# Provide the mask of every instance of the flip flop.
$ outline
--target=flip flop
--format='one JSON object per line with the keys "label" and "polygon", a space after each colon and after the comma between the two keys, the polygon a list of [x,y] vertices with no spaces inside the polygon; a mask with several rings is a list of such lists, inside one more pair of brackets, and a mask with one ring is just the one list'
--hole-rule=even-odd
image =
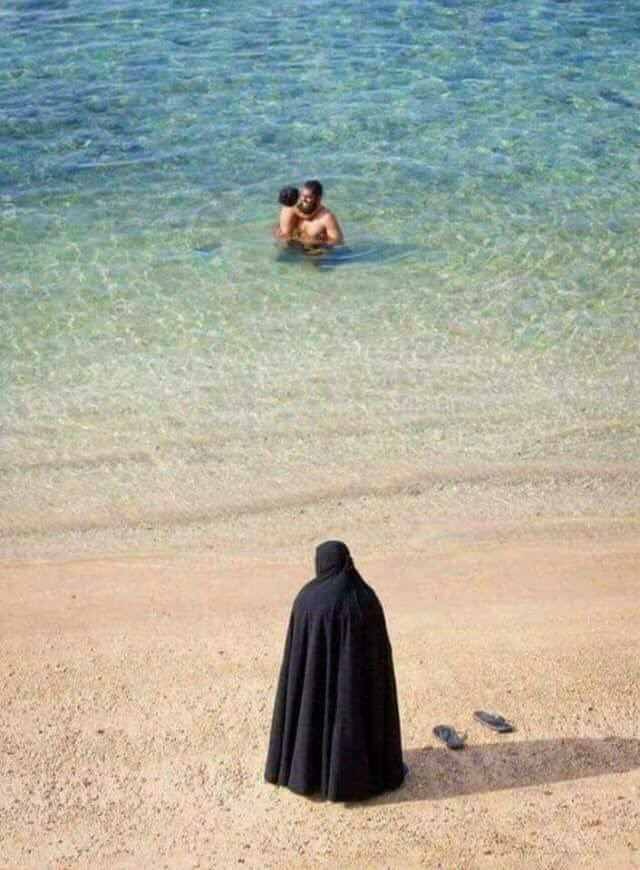
{"label": "flip flop", "polygon": [[456,750],[464,748],[467,737],[466,733],[461,737],[453,727],[445,725],[438,725],[433,728],[433,735],[446,744],[449,749]]}
{"label": "flip flop", "polygon": [[475,711],[473,715],[476,720],[485,726],[499,733],[509,733],[515,730],[514,726],[501,715],[488,713],[484,711]]}

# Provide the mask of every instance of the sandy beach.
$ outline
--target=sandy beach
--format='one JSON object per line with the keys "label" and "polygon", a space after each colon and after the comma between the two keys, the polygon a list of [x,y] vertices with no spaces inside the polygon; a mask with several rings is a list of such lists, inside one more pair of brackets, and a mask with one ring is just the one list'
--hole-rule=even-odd
{"label": "sandy beach", "polygon": [[[0,9],[0,572],[0,870],[180,870],[186,868],[529,870],[640,868],[640,446],[638,173],[640,66],[638,2],[482,2],[297,4],[23,0]],[[314,571],[314,548],[326,539],[342,539],[383,603],[393,650],[408,781],[396,792],[349,806],[302,798],[263,781],[275,691],[292,600]],[[318,178],[347,243],[312,258],[273,243],[280,188]],[[476,709],[505,715],[517,730],[502,737],[473,721]],[[452,753],[432,735],[439,723],[467,733],[467,747]]]}
{"label": "sandy beach", "polygon": [[[619,498],[616,511],[551,512],[530,496],[491,514],[468,494],[454,511],[419,515],[420,487],[379,496],[366,509],[345,501],[339,526],[334,502],[280,512],[263,511],[250,520],[230,517],[190,543],[150,537],[118,552],[98,536],[82,549],[79,537],[23,540],[3,562],[0,721],[0,867],[7,868],[359,867],[554,868],[640,866],[640,692],[638,582],[638,521]],[[342,530],[363,573],[384,602],[394,653],[409,781],[400,790],[358,805],[330,804],[301,798],[263,783],[263,768],[275,686],[291,599],[310,572],[313,544]],[[476,708],[500,712],[517,725],[515,734],[501,736],[482,728],[471,716]],[[431,727],[442,722],[468,732],[468,748],[455,754],[436,742]],[[573,480],[572,504],[582,504]]]}

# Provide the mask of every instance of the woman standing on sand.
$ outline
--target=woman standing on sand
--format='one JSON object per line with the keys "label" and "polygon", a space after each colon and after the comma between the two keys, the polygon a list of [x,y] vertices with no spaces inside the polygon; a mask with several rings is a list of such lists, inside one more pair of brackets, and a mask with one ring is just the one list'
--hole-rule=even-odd
{"label": "woman standing on sand", "polygon": [[323,797],[335,801],[361,800],[401,785],[405,776],[401,747],[401,736],[392,655],[382,607],[373,589],[366,584],[356,569],[345,543],[329,540],[316,549],[316,577],[302,588],[293,604],[275,703],[265,776],[268,782],[289,787],[292,791],[306,795],[318,793]]}

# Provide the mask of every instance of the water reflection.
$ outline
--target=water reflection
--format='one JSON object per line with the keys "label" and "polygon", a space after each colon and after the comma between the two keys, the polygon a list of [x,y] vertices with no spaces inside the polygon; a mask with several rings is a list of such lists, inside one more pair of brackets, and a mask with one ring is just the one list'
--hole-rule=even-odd
{"label": "water reflection", "polygon": [[417,246],[378,239],[361,239],[352,243],[328,249],[316,248],[306,248],[300,245],[278,247],[276,257],[277,263],[288,263],[325,270],[358,266],[381,265],[406,259],[417,253]]}

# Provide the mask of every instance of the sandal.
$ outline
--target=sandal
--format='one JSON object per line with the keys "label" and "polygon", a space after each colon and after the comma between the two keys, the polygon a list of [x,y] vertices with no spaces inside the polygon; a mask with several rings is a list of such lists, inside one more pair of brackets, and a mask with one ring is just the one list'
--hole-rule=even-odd
{"label": "sandal", "polygon": [[499,733],[509,733],[515,730],[514,726],[501,715],[488,713],[484,711],[475,711],[473,715],[476,720],[485,726]]}

